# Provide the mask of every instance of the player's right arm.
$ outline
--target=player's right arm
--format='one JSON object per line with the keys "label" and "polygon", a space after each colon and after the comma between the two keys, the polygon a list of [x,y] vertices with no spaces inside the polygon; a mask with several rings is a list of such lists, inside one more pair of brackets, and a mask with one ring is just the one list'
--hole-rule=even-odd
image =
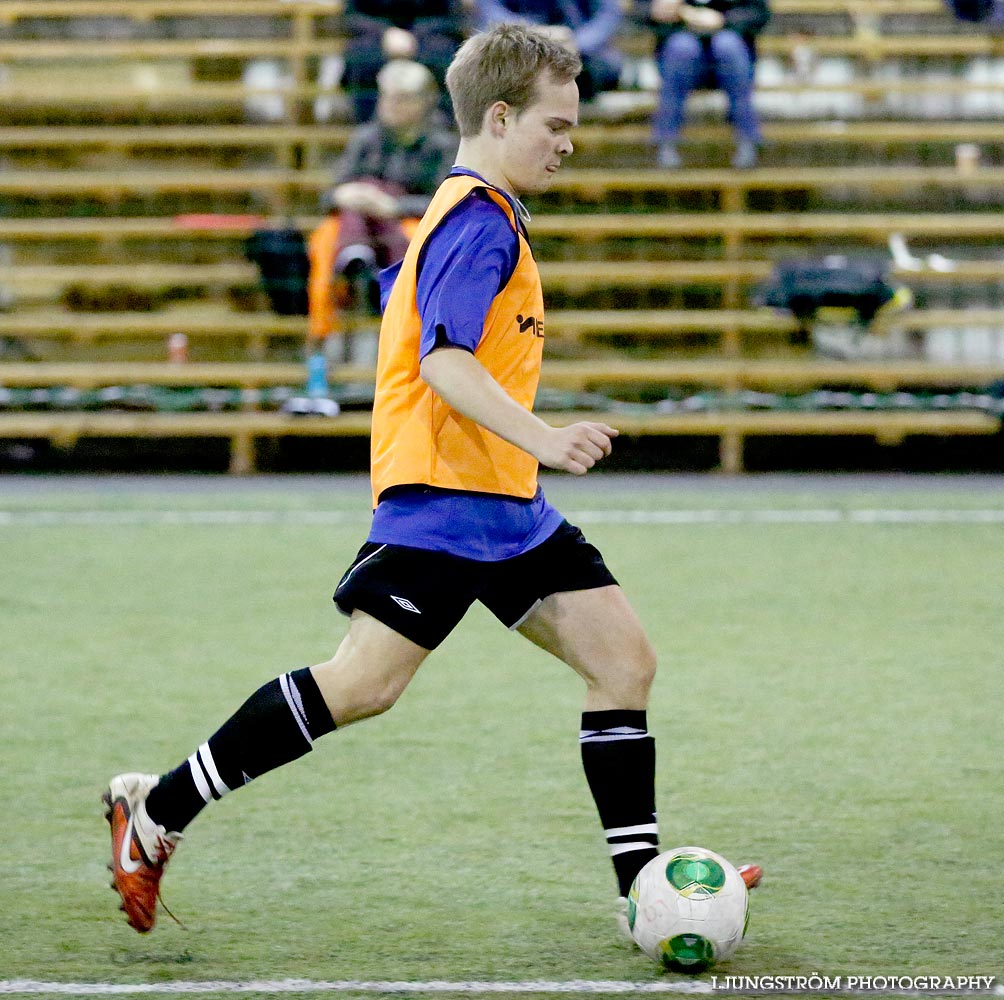
{"label": "player's right arm", "polygon": [[520,243],[509,219],[498,205],[486,196],[472,195],[440,225],[428,241],[417,279],[417,303],[422,320],[420,375],[433,391],[454,410],[531,455],[543,465],[581,475],[611,451],[611,440],[618,432],[604,424],[586,422],[555,429],[511,398],[475,356],[492,302],[509,280],[518,261]]}
{"label": "player's right arm", "polygon": [[605,424],[597,422],[580,422],[564,427],[553,427],[514,401],[493,378],[473,354],[462,348],[446,346],[432,350],[421,362],[421,376],[434,392],[453,409],[512,444],[534,456],[541,465],[579,475],[584,474],[611,451],[613,438],[619,432]]}

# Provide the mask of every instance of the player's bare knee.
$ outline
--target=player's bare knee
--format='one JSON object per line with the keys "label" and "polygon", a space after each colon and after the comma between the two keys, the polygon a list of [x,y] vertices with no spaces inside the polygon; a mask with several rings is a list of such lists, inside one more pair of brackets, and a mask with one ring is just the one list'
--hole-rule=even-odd
{"label": "player's bare knee", "polygon": [[635,703],[646,701],[657,669],[657,659],[655,651],[645,636],[641,635],[628,647],[624,649],[606,686],[612,690],[616,689],[619,700]]}
{"label": "player's bare knee", "polygon": [[410,674],[398,675],[394,674],[384,675],[369,671],[351,659],[337,654],[331,660],[313,667],[313,673],[326,705],[336,724],[340,727],[387,712],[396,702],[407,685]]}
{"label": "player's bare knee", "polygon": [[405,686],[393,679],[345,692],[342,704],[332,710],[336,720],[341,719],[341,725],[345,725],[384,714],[395,705]]}
{"label": "player's bare knee", "polygon": [[381,715],[389,711],[397,702],[404,689],[405,685],[392,678],[373,690],[369,702],[369,715]]}
{"label": "player's bare knee", "polygon": [[638,639],[621,646],[615,655],[604,657],[602,663],[597,662],[596,669],[582,669],[578,671],[586,682],[591,694],[601,702],[620,707],[643,707],[647,702],[657,665],[655,650],[642,634]]}
{"label": "player's bare knee", "polygon": [[657,655],[652,645],[646,636],[642,635],[639,639],[633,665],[633,671],[638,685],[644,688],[647,693],[653,683],[657,668]]}

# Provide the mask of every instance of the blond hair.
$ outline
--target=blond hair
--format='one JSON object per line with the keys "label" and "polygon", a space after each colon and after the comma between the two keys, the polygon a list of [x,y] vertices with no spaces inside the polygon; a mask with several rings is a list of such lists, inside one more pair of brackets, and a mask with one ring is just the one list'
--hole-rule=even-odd
{"label": "blond hair", "polygon": [[473,137],[481,132],[485,113],[496,101],[503,101],[518,113],[536,100],[537,81],[544,71],[560,84],[573,80],[583,67],[577,53],[540,32],[515,23],[502,23],[485,32],[474,35],[460,46],[446,74],[446,82],[461,138]]}

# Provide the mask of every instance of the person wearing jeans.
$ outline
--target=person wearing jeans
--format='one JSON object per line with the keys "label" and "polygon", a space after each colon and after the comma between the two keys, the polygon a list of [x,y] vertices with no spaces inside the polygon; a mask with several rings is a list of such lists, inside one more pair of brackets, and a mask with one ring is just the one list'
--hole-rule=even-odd
{"label": "person wearing jeans", "polygon": [[534,27],[577,52],[584,65],[577,82],[582,101],[591,101],[604,92],[618,88],[623,59],[616,45],[616,36],[623,18],[620,0],[472,0],[475,28],[485,30],[498,23],[516,22]]}
{"label": "person wearing jeans", "polygon": [[660,167],[676,168],[683,164],[678,149],[687,98],[694,89],[709,83],[722,89],[728,98],[729,116],[737,141],[731,165],[743,169],[756,166],[761,138],[759,118],[753,103],[755,52],[755,37],[771,18],[767,0],[653,0],[644,5],[642,14],[656,35],[656,57],[662,81],[657,109],[653,119],[653,139],[657,147]]}

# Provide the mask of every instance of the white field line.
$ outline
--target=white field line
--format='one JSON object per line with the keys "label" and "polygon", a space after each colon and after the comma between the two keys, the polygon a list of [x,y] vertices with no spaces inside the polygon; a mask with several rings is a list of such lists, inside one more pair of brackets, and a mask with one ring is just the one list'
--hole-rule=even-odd
{"label": "white field line", "polygon": [[12,995],[109,996],[201,994],[210,995],[260,993],[268,995],[350,993],[384,995],[416,994],[421,995],[457,994],[476,995],[501,994],[612,994],[709,994],[714,992],[709,982],[667,980],[647,983],[620,981],[436,981],[422,982],[400,981],[319,981],[290,979],[277,981],[179,981],[148,984],[64,983],[23,980],[0,981],[0,994]]}
{"label": "white field line", "polygon": [[[66,983],[29,980],[0,980],[0,995],[101,996],[151,996],[197,994],[205,996],[251,994],[309,996],[336,993],[380,995],[491,995],[495,994],[556,995],[640,995],[653,994],[686,995],[750,995],[749,991],[739,994],[722,985],[703,981],[668,979],[646,982],[574,980],[570,981],[323,981],[287,979],[275,981],[179,981],[148,984]],[[827,989],[825,995],[923,997],[949,996],[1003,997],[1004,987],[999,981],[989,990],[891,990]],[[811,995],[809,989],[779,989],[760,992],[778,995]]]}
{"label": "white field line", "polygon": [[[941,524],[1004,524],[1004,507],[998,508],[871,508],[853,509],[831,508],[685,509],[644,510],[608,509],[568,511],[569,521],[580,524],[653,525],[810,524],[897,524],[918,525]],[[369,511],[239,510],[0,510],[0,527],[27,528],[76,526],[111,527],[154,525],[213,526],[262,525],[362,525],[370,523]]]}

